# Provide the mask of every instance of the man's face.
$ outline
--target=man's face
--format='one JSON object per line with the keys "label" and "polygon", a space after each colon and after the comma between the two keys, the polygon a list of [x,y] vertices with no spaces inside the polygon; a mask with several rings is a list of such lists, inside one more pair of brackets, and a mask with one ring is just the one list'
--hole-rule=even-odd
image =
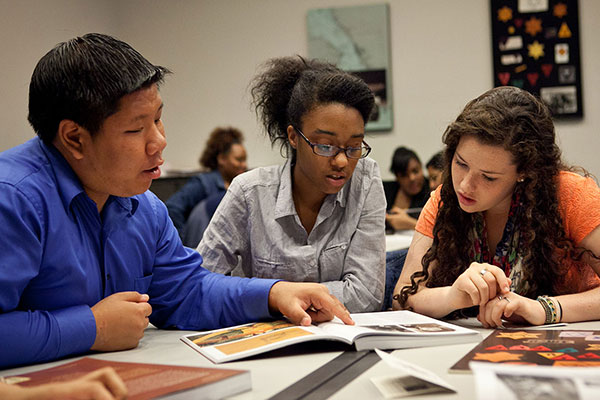
{"label": "man's face", "polygon": [[89,145],[84,148],[81,166],[77,172],[86,193],[101,208],[110,195],[127,197],[143,193],[149,188],[152,181],[161,175],[160,167],[163,163],[162,152],[166,145],[165,133],[161,118],[163,104],[156,85],[151,85],[121,98],[117,112],[106,119],[97,133],[90,138]]}

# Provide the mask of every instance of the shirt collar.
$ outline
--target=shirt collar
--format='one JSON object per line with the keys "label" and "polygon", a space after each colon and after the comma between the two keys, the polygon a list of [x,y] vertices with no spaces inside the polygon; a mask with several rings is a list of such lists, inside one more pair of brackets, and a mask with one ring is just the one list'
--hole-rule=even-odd
{"label": "shirt collar", "polygon": [[[71,205],[75,198],[83,194],[86,198],[87,196],[84,190],[79,179],[71,167],[63,156],[53,145],[49,146],[38,139],[41,148],[48,160],[56,178],[56,184],[58,192],[64,207],[67,212],[71,212]],[[139,200],[133,197],[124,197],[110,196],[109,201],[111,197],[132,216],[137,209]]]}
{"label": "shirt collar", "polygon": [[291,161],[287,160],[281,171],[280,183],[276,201],[274,217],[276,219],[287,216],[297,214],[293,200],[292,189],[292,176]]}
{"label": "shirt collar", "polygon": [[[285,216],[297,214],[293,200],[292,187],[292,168],[291,161],[287,160],[282,169],[279,188],[277,195],[276,205],[274,217],[277,219]],[[322,207],[323,210],[332,210],[327,213],[329,214],[332,212],[334,203],[338,203],[341,207],[345,207],[347,200],[347,193],[350,186],[350,182],[346,182],[342,189],[337,194],[326,196],[325,200]]]}

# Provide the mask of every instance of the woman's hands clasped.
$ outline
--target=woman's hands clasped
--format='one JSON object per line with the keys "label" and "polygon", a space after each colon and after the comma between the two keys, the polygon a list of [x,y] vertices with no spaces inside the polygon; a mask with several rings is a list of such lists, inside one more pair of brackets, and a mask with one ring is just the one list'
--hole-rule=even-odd
{"label": "woman's hands clasped", "polygon": [[454,300],[456,309],[479,306],[479,313],[477,317],[485,328],[491,328],[502,326],[502,319],[520,323],[526,323],[539,326],[545,322],[545,311],[538,301],[527,298],[510,291],[511,280],[505,276],[504,271],[498,267],[490,264],[473,262],[456,280],[451,288],[451,296]]}
{"label": "woman's hands clasped", "polygon": [[473,262],[455,281],[451,287],[451,298],[454,299],[456,309],[465,308],[473,306],[482,306],[499,295],[504,295],[510,291],[510,279],[506,277],[503,270],[496,266],[485,263],[479,263]]}
{"label": "woman's hands clasped", "polygon": [[485,328],[494,328],[499,326],[503,326],[502,319],[518,323],[536,325],[541,325],[545,323],[545,312],[542,306],[538,301],[524,297],[512,292],[499,295],[479,307],[479,312],[478,319]]}

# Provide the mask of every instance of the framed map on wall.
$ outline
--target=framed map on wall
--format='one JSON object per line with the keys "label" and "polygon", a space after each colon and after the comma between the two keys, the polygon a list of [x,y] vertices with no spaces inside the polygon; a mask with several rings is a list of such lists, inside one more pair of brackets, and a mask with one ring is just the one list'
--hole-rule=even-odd
{"label": "framed map on wall", "polygon": [[389,7],[386,3],[373,5],[319,9],[312,9],[307,12],[308,56],[330,62],[342,69],[350,72],[362,78],[369,86],[375,95],[376,107],[370,119],[366,125],[366,131],[382,131],[391,130],[393,126],[393,119],[391,73],[389,50]]}
{"label": "framed map on wall", "polygon": [[578,0],[491,0],[492,36],[495,86],[509,85],[520,87],[540,97],[550,108],[554,117],[583,117],[582,89],[580,63]]}

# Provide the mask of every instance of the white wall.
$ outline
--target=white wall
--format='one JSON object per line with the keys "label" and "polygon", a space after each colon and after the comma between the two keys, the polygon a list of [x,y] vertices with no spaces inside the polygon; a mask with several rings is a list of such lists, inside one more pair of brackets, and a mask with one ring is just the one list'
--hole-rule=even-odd
{"label": "white wall", "polygon": [[[169,67],[174,73],[163,86],[162,95],[166,105],[164,116],[169,144],[164,154],[170,166],[176,168],[194,168],[206,136],[216,125],[234,125],[245,131],[250,167],[282,162],[277,149],[271,150],[250,108],[247,87],[259,64],[270,57],[307,53],[305,18],[309,8],[379,3],[384,0],[173,0],[19,1],[1,0],[0,33],[5,40],[0,43],[2,71],[0,105],[0,115],[4,129],[1,135],[0,151],[29,139],[32,133],[26,122],[27,86],[35,62],[56,43],[89,31],[99,31],[115,35],[131,44],[154,63]],[[374,149],[371,156],[379,162],[384,178],[392,178],[388,171],[391,155],[396,146],[405,145],[415,149],[425,162],[440,146],[441,133],[466,102],[492,86],[492,66],[489,0],[390,0],[394,114],[394,129],[390,132],[369,134],[367,141]],[[593,0],[580,0],[580,26],[585,117],[581,120],[557,123],[557,129],[566,160],[585,167],[600,177],[600,160],[596,155],[600,146],[600,136],[596,131],[600,124],[600,79],[596,71],[600,68],[599,36],[600,2]]]}
{"label": "white wall", "polygon": [[116,26],[114,22],[115,8],[108,3],[89,0],[55,0],[49,1],[37,0],[0,0],[0,82],[0,152],[32,138],[34,134],[27,121],[28,90],[30,78],[37,61],[57,43],[91,31],[101,31],[110,34],[116,34]]}

